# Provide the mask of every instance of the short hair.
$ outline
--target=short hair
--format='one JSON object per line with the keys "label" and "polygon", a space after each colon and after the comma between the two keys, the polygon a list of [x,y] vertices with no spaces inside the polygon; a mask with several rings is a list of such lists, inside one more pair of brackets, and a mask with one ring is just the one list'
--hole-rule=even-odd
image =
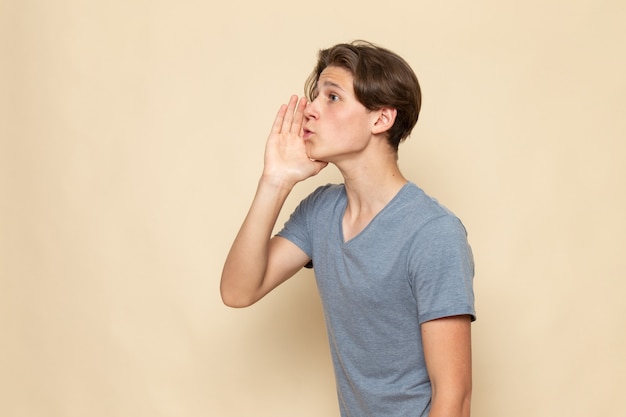
{"label": "short hair", "polygon": [[377,110],[384,107],[394,108],[397,112],[395,122],[388,132],[387,139],[392,148],[397,152],[399,144],[407,138],[417,122],[421,105],[421,90],[417,77],[407,62],[396,53],[367,41],[357,40],[350,43],[342,43],[319,51],[317,64],[305,83],[305,93],[308,99],[312,101],[317,96],[317,84],[320,76],[324,69],[329,66],[340,67],[349,71],[353,77],[353,86],[356,97],[368,110]]}

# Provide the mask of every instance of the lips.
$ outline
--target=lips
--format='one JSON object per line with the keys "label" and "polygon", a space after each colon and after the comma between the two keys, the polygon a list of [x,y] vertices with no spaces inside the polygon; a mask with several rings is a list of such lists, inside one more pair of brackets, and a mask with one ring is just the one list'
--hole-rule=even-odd
{"label": "lips", "polygon": [[308,139],[315,133],[305,128],[304,130],[303,128],[303,139],[307,140]]}

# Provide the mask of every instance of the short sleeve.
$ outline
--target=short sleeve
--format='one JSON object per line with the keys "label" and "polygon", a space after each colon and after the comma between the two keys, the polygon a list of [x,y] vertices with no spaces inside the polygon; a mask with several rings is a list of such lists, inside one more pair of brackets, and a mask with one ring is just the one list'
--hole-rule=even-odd
{"label": "short sleeve", "polygon": [[311,260],[313,250],[311,225],[315,222],[314,216],[319,213],[319,205],[323,203],[325,192],[330,188],[330,184],[319,187],[301,201],[291,215],[277,235],[289,240],[301,249]]}
{"label": "short sleeve", "polygon": [[409,275],[414,296],[417,302],[418,310],[418,319],[420,324],[434,319],[458,315],[471,315],[472,321],[476,319],[473,288],[474,266],[472,251],[467,239],[467,233],[461,221],[453,215],[444,215],[428,222],[419,230],[413,242],[409,259]]}

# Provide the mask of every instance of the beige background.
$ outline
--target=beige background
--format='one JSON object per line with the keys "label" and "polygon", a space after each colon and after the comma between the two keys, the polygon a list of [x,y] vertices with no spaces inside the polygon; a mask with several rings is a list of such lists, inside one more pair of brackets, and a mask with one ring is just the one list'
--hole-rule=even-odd
{"label": "beige background", "polygon": [[[479,319],[474,326],[474,417],[623,416],[626,373],[626,255],[626,30],[626,2],[616,1],[414,1],[222,2],[157,0],[93,1],[0,0],[0,415],[9,417],[334,416],[337,408],[323,321],[312,275],[306,270],[255,306],[239,311],[222,306],[217,290],[222,263],[252,197],[261,167],[264,142],[277,107],[292,93],[300,93],[319,48],[361,37],[396,50],[412,64],[424,88],[424,109],[417,129],[401,150],[403,172],[457,213],[468,227],[477,263],[475,286]],[[331,167],[318,177],[299,185],[287,204],[281,223],[297,202],[319,184],[340,179]]]}

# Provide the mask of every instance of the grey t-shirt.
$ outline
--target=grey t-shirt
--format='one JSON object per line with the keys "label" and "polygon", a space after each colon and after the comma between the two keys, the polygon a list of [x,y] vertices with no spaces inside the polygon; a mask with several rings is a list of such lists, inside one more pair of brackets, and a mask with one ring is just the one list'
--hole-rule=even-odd
{"label": "grey t-shirt", "polygon": [[278,235],[292,241],[311,258],[323,306],[336,379],[341,415],[345,417],[389,417],[426,416],[430,408],[431,387],[424,360],[420,329],[420,323],[443,317],[468,314],[475,320],[473,286],[474,264],[465,229],[460,220],[415,185],[409,181],[364,230],[346,243],[343,238],[342,219],[348,202],[344,185],[328,185],[320,187],[301,202]]}

